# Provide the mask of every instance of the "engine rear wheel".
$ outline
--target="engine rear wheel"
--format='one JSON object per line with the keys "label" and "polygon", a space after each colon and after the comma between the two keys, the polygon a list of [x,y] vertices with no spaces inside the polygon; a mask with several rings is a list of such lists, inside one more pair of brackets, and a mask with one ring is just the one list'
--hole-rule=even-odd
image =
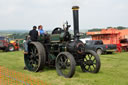
{"label": "engine rear wheel", "polygon": [[100,68],[101,65],[99,56],[96,54],[96,52],[90,50],[88,51],[87,51],[85,56],[84,57],[82,65],[81,63],[81,68],[83,72],[97,73],[99,72]]}
{"label": "engine rear wheel", "polygon": [[66,78],[70,78],[74,75],[75,71],[75,67],[76,63],[74,59],[73,55],[68,52],[62,52],[57,56],[56,61],[56,69],[57,73],[61,76],[64,76]]}
{"label": "engine rear wheel", "polygon": [[40,43],[38,42],[31,42],[28,46],[28,54],[26,55],[24,55],[24,59],[25,63],[26,66],[29,71],[37,72],[43,69],[44,66],[46,61],[46,54],[44,46]]}

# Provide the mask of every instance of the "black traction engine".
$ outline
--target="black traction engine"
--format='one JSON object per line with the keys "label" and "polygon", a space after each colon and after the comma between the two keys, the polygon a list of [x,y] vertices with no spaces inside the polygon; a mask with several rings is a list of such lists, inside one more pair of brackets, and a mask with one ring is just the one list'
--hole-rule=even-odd
{"label": "black traction engine", "polygon": [[24,55],[24,59],[25,63],[26,66],[29,71],[37,72],[43,69],[45,65],[46,66],[51,67],[56,67],[56,70],[59,75],[68,78],[74,77],[72,76],[74,75],[76,66],[80,66],[83,72],[85,72],[98,73],[100,69],[100,65],[101,65],[99,56],[93,51],[85,49],[85,45],[81,40],[80,42],[79,36],[80,38],[79,31],[79,13],[78,15],[79,7],[77,6],[73,6],[72,8],[73,12],[74,30],[74,35],[72,39],[70,32],[69,34],[69,30],[70,24],[69,26],[67,21],[65,25],[64,23],[63,29],[59,27],[55,28],[52,32],[51,34],[45,34],[41,36],[37,42],[30,42],[28,45],[28,49],[29,51],[27,55]]}

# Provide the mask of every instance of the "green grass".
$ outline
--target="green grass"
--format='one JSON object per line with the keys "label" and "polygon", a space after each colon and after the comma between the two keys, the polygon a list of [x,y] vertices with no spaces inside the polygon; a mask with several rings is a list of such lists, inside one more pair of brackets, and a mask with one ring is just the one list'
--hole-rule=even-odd
{"label": "green grass", "polygon": [[0,66],[6,67],[6,68],[17,71],[17,72],[21,72],[34,78],[40,79],[49,83],[52,85],[128,85],[128,53],[126,52],[121,53],[117,53],[105,55],[100,56],[101,62],[101,68],[99,73],[98,74],[84,73],[81,71],[80,67],[77,67],[76,70],[75,74],[72,79],[67,79],[57,75],[56,70],[54,69],[46,68],[41,72],[35,73],[24,70],[23,71],[24,63],[23,52],[19,51],[20,52],[7,52],[9,53],[4,52],[0,52]]}

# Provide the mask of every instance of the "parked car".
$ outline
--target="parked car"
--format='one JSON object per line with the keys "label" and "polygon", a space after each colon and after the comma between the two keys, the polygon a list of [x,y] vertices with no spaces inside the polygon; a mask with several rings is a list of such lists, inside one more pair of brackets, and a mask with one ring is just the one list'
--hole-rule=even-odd
{"label": "parked car", "polygon": [[1,36],[3,37],[0,37],[0,50],[7,51],[5,52],[10,51],[12,51],[19,50],[19,46],[18,43],[17,43],[14,41],[10,41],[9,38],[5,37]]}
{"label": "parked car", "polygon": [[113,44],[103,44],[103,41],[101,40],[87,40],[85,44],[85,48],[89,50],[93,50],[94,51],[99,55],[109,52],[111,52],[111,53],[115,51],[116,51],[117,47],[117,45]]}

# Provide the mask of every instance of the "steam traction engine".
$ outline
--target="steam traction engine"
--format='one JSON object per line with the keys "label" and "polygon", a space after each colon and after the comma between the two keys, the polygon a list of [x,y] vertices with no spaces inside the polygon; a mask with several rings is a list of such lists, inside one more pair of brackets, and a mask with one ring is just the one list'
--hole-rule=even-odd
{"label": "steam traction engine", "polygon": [[37,72],[43,69],[45,65],[46,66],[55,66],[56,68],[57,73],[61,76],[63,76],[67,78],[71,78],[74,74],[75,72],[75,68],[76,66],[80,66],[83,72],[88,72],[95,73],[99,72],[100,66],[100,60],[98,55],[93,51],[87,51],[85,48],[85,46],[82,41],[79,40],[79,22],[78,15],[79,7],[77,6],[73,6],[72,9],[73,9],[74,27],[74,37],[75,38],[71,39],[71,35],[68,31],[68,30],[70,26],[68,23],[65,24],[64,29],[60,28],[56,28],[53,30],[51,35],[47,34],[41,36],[38,42],[30,42],[28,46],[28,49],[29,51],[27,55],[24,55],[24,58],[26,66],[29,71]]}

